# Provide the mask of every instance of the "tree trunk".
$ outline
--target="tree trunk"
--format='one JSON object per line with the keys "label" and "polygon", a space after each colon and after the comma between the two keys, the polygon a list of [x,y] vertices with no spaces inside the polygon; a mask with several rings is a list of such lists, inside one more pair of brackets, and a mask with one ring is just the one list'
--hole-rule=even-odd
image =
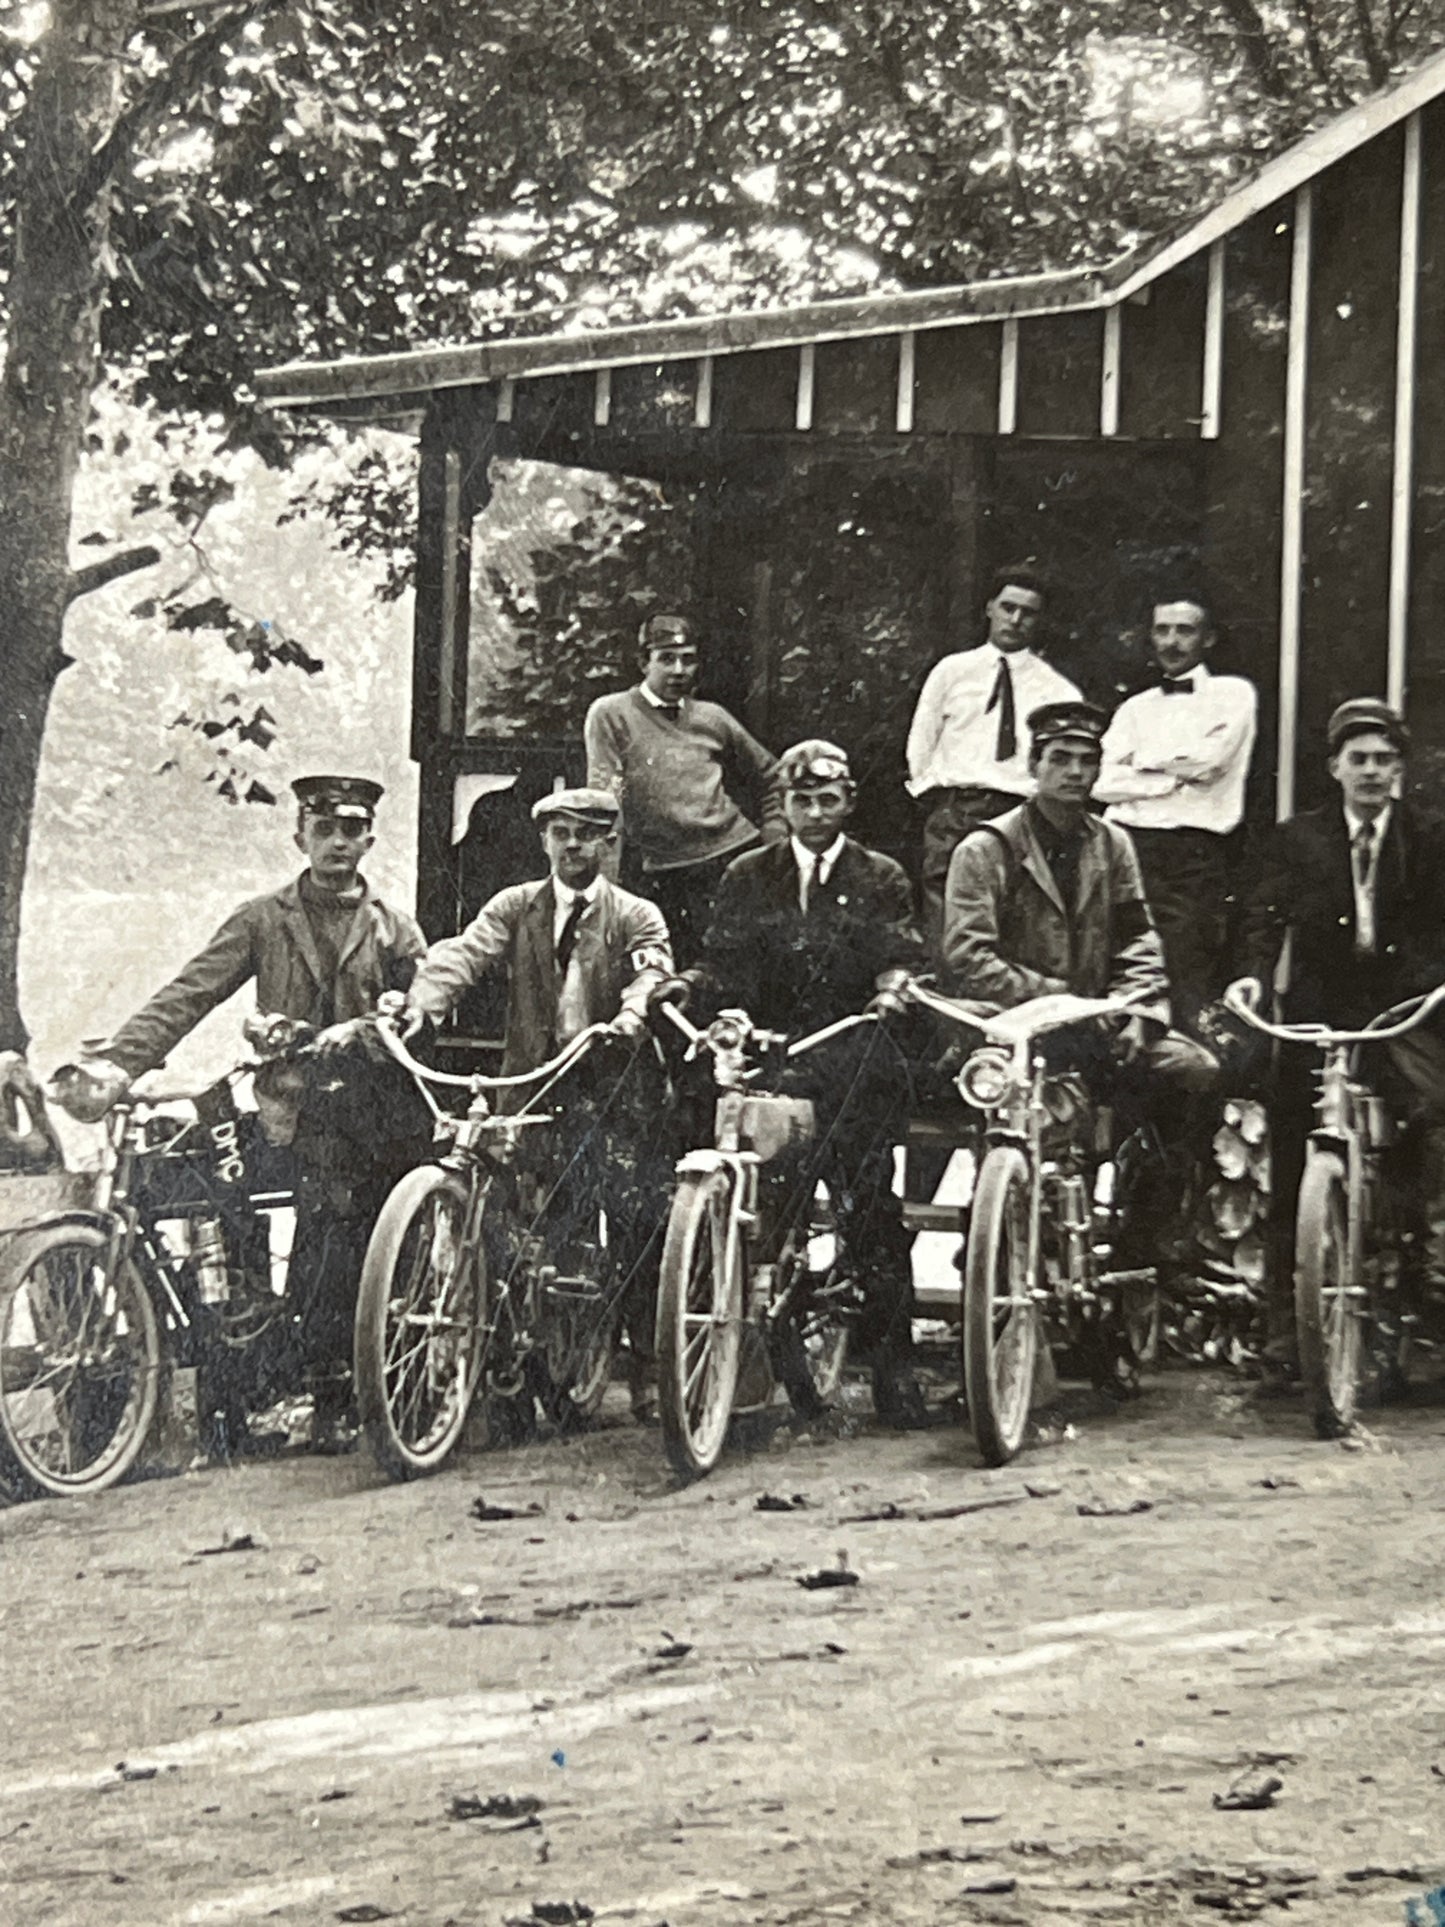
{"label": "tree trunk", "polygon": [[114,125],[119,103],[123,49],[135,25],[139,0],[52,0],[50,25],[39,44],[41,63],[18,127],[19,166],[16,253],[7,291],[10,325],[0,401],[0,681],[6,697],[0,721],[0,1049],[24,1049],[28,1039],[19,1008],[17,962],[22,900],[44,729],[53,686],[66,661],[61,638],[71,584],[68,552],[72,494],[96,375],[110,208],[110,181],[91,182],[87,165]]}

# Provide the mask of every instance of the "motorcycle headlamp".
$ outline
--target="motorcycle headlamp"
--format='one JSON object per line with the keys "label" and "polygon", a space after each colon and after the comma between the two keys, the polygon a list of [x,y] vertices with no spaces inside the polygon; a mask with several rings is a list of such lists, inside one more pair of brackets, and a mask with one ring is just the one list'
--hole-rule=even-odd
{"label": "motorcycle headlamp", "polygon": [[986,1046],[973,1053],[965,1063],[956,1080],[959,1092],[967,1103],[982,1110],[996,1109],[1014,1089],[1014,1078],[1010,1053],[1001,1047]]}

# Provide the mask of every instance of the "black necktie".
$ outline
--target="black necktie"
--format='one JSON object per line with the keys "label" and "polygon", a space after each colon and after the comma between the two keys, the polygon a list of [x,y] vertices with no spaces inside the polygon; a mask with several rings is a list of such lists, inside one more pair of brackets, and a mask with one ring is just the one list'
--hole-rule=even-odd
{"label": "black necktie", "polygon": [[1190,694],[1194,693],[1194,685],[1192,681],[1186,678],[1170,678],[1164,677],[1159,684],[1160,691],[1167,695]]}
{"label": "black necktie", "polygon": [[658,708],[661,715],[674,722],[680,721],[681,703],[660,703]]}
{"label": "black necktie", "polygon": [[1352,839],[1353,872],[1359,898],[1356,921],[1355,946],[1357,953],[1367,955],[1375,953],[1376,943],[1373,894],[1370,889],[1371,860],[1374,846],[1375,825],[1363,821]]}
{"label": "black necktie", "polygon": [[999,715],[995,754],[997,762],[1007,762],[1015,756],[1017,748],[1015,699],[1009,664],[1006,657],[1001,656],[997,676],[986,707],[986,715],[998,707]]}
{"label": "black necktie", "polygon": [[812,871],[806,878],[804,911],[805,917],[810,919],[816,916],[822,908],[824,883],[824,855],[817,855],[814,859]]}
{"label": "black necktie", "polygon": [[565,976],[576,942],[578,927],[587,907],[587,899],[579,894],[574,896],[571,907],[556,944],[556,958],[559,975]]}

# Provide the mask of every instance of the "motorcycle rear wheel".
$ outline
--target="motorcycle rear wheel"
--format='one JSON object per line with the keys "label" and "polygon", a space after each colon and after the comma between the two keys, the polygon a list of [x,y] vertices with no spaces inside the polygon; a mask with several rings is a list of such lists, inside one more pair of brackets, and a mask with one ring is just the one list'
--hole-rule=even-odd
{"label": "motorcycle rear wheel", "polygon": [[118,1483],[135,1466],[148,1441],[160,1402],[165,1364],[160,1327],[146,1283],[131,1260],[109,1271],[110,1237],[99,1225],[63,1222],[19,1235],[5,1252],[0,1273],[0,1482],[17,1498],[96,1492]]}
{"label": "motorcycle rear wheel", "polygon": [[1350,1276],[1345,1174],[1341,1160],[1332,1153],[1311,1148],[1298,1193],[1296,1227],[1295,1307],[1301,1378],[1314,1426],[1320,1439],[1332,1439],[1348,1432],[1356,1417],[1365,1365],[1365,1319]]}
{"label": "motorcycle rear wheel", "polygon": [[996,1145],[987,1152],[978,1174],[965,1257],[962,1317],[963,1377],[968,1410],[981,1456],[988,1466],[1008,1463],[1020,1449],[1027,1430],[1040,1337],[1039,1311],[1032,1297],[1033,1280],[1028,1274],[1027,1246],[1030,1173],[1024,1155],[1013,1145]]}
{"label": "motorcycle rear wheel", "polygon": [[435,1165],[409,1171],[389,1193],[371,1234],[362,1269],[355,1324],[355,1379],[358,1415],[377,1464],[393,1479],[404,1480],[430,1475],[442,1468],[462,1437],[482,1370],[488,1335],[488,1273],[483,1251],[463,1249],[468,1190],[457,1177]]}
{"label": "motorcycle rear wheel", "polygon": [[735,1245],[729,1258],[728,1221],[732,1176],[721,1170],[683,1175],[674,1197],[668,1222],[660,1276],[656,1348],[660,1423],[665,1451],[673,1469],[683,1480],[703,1476],[715,1466],[724,1446],[738,1380],[743,1308],[742,1259]]}

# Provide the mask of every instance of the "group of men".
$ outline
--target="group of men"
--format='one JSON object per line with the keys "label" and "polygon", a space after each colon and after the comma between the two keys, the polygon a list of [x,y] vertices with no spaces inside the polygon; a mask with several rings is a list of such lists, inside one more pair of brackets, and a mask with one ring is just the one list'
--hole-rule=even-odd
{"label": "group of men", "polygon": [[[110,1092],[162,1059],[204,1012],[254,976],[260,1006],[325,1028],[388,1003],[409,1034],[440,1023],[484,970],[509,973],[506,1072],[534,1070],[589,1024],[607,1023],[623,1048],[637,1049],[650,1001],[687,983],[701,1010],[741,1004],[759,1024],[797,1036],[894,994],[899,973],[938,969],[946,989],[997,1009],[1051,991],[1129,997],[1136,1013],[1113,1041],[1112,1056],[1163,1092],[1205,1093],[1218,1082],[1216,1001],[1231,978],[1256,1002],[1269,994],[1286,937],[1294,954],[1289,1016],[1352,1023],[1445,976],[1445,835],[1401,798],[1407,730],[1388,704],[1361,698],[1334,711],[1326,748],[1339,798],[1268,833],[1244,888],[1240,844],[1257,711],[1253,685],[1209,668],[1218,635],[1208,598],[1192,583],[1161,592],[1150,611],[1154,680],[1108,715],[1047,663],[1037,649],[1048,589],[1032,565],[1014,565],[993,580],[982,643],[943,658],[925,680],[907,741],[908,787],[923,810],[919,917],[904,868],[846,834],[857,790],[846,751],[817,737],[774,757],[724,708],[696,697],[700,650],[685,617],[655,614],[641,625],[641,681],[593,703],[586,719],[587,782],[535,805],[548,875],[496,894],[462,933],[427,948],[414,922],[379,902],[360,875],[381,791],[363,779],[315,778],[296,783],[304,874],[278,894],[243,906],[181,974],[120,1030],[87,1069]],[[801,1070],[834,1153],[845,1234],[864,1292],[863,1329],[880,1417],[903,1426],[925,1417],[911,1367],[908,1244],[892,1187],[892,1147],[908,1093],[906,1054],[879,1027],[846,1053]],[[1391,1058],[1406,1103],[1419,1117],[1428,1209],[1418,1242],[1422,1283],[1445,1289],[1445,1044],[1430,1032]],[[1278,1222],[1286,1226],[1309,1104],[1299,1078],[1281,1089]],[[1285,1367],[1290,1339],[1287,1239],[1271,1306],[1272,1337]],[[658,1247],[655,1235],[631,1253],[646,1307]],[[630,1322],[634,1352],[646,1354],[646,1312]],[[635,1373],[634,1410],[650,1416],[645,1375]],[[602,1167],[622,1154],[611,1140],[598,1149]]]}

